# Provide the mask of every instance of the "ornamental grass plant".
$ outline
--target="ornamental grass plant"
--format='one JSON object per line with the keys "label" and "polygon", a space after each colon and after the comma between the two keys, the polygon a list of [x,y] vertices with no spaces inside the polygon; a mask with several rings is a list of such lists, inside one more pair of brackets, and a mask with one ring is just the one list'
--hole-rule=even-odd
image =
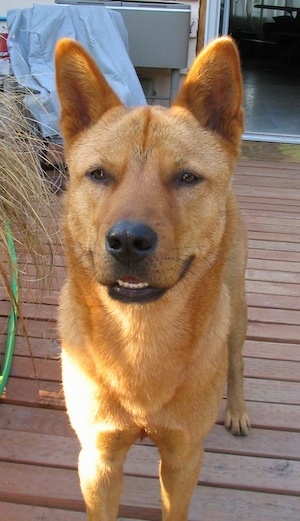
{"label": "ornamental grass plant", "polygon": [[27,276],[46,283],[50,280],[53,273],[52,257],[53,253],[53,246],[59,242],[58,223],[57,217],[59,201],[53,185],[45,176],[42,164],[45,162],[45,142],[38,130],[38,125],[32,119],[22,103],[22,96],[16,92],[0,92],[0,277],[9,297],[12,298],[10,286],[11,266],[11,254],[9,236],[13,239],[18,259],[18,269],[24,280]]}

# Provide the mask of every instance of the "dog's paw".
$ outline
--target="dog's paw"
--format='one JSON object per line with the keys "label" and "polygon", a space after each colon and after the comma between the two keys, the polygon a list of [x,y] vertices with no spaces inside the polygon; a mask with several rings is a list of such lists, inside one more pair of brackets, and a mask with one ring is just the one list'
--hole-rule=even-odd
{"label": "dog's paw", "polygon": [[246,411],[239,413],[238,411],[232,412],[226,408],[225,419],[224,423],[227,430],[231,432],[232,435],[237,436],[247,436],[250,431],[250,420],[248,416]]}

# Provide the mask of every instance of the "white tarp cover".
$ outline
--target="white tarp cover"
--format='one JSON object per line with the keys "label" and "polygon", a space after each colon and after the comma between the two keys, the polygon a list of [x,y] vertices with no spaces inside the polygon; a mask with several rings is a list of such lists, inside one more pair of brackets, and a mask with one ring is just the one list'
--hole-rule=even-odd
{"label": "white tarp cover", "polygon": [[81,5],[76,6],[72,5],[35,5],[31,8],[11,10],[7,12],[8,36],[8,44],[13,74],[18,82],[34,93],[25,95],[24,103],[39,123],[41,132],[45,137],[54,138],[58,135],[59,108],[55,84],[54,57],[54,50],[56,42],[63,37],[70,37],[80,42],[93,57],[109,83],[125,105],[130,106],[147,104],[137,76],[128,54],[128,41],[127,32],[120,14],[103,6]]}

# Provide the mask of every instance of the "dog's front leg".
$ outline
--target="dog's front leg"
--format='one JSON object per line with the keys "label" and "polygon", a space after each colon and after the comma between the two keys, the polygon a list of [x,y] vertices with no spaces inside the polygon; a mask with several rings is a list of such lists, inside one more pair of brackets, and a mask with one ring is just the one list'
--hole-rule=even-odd
{"label": "dog's front leg", "polygon": [[88,521],[115,521],[117,517],[119,501],[122,487],[123,477],[123,463],[128,450],[133,440],[126,440],[121,443],[122,434],[116,433],[102,433],[97,439],[97,444],[90,446],[87,445],[82,448],[79,458],[79,471],[80,483],[86,506]]}
{"label": "dog's front leg", "polygon": [[161,459],[160,468],[160,475],[161,489],[163,508],[163,521],[187,521],[190,503],[193,492],[198,480],[203,457],[203,450],[202,443],[198,442],[185,447],[180,444],[175,448],[174,446],[160,448]]}
{"label": "dog's front leg", "polygon": [[243,291],[235,306],[232,319],[233,323],[231,329],[228,341],[228,367],[227,390],[227,403],[225,415],[225,426],[234,435],[245,435],[249,434],[250,425],[250,421],[247,413],[243,389],[243,373],[244,363],[242,357],[242,350],[246,334],[247,324],[247,307],[244,293]]}

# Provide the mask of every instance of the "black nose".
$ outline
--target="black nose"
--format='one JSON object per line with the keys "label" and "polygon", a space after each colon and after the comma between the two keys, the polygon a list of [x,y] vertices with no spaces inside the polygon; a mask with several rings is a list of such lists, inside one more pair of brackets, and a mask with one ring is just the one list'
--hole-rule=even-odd
{"label": "black nose", "polygon": [[106,250],[120,262],[129,266],[137,263],[141,261],[155,249],[157,241],[157,234],[150,227],[139,221],[125,221],[120,221],[110,228],[106,235]]}

